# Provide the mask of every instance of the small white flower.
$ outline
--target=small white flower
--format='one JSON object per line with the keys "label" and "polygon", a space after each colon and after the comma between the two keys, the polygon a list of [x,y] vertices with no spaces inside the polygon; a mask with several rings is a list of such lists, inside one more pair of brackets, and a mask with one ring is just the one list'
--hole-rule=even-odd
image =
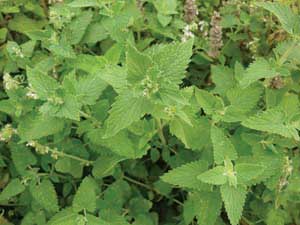
{"label": "small white flower", "polygon": [[30,90],[26,93],[26,97],[32,99],[36,100],[37,98],[38,100],[38,96],[34,91]]}
{"label": "small white flower", "polygon": [[5,91],[6,90],[10,90],[17,89],[19,86],[19,82],[17,80],[12,77],[11,77],[9,73],[5,73],[3,77],[3,82]]}
{"label": "small white flower", "polygon": [[181,39],[182,42],[185,42],[189,39],[195,36],[194,35],[193,33],[192,33],[190,25],[186,25],[183,30],[183,35]]}

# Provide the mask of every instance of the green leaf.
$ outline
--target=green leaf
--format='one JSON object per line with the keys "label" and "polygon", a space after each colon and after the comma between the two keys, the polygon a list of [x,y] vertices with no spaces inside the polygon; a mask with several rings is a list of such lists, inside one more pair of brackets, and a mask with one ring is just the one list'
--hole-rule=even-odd
{"label": "green leaf", "polygon": [[131,211],[132,215],[136,217],[137,216],[143,214],[147,214],[152,207],[152,202],[144,198],[140,197],[133,197],[129,202],[129,210]]}
{"label": "green leaf", "polygon": [[176,168],[164,174],[161,178],[163,181],[168,183],[182,187],[197,189],[203,189],[203,185],[197,178],[198,174],[206,170],[208,166],[207,162],[200,160],[198,161],[192,162]]}
{"label": "green leaf", "polygon": [[240,85],[244,88],[248,86],[252,83],[262,78],[271,78],[277,76],[278,74],[276,70],[273,65],[263,58],[257,58],[246,70],[246,71],[240,81]]}
{"label": "green leaf", "polygon": [[234,146],[231,142],[229,138],[227,137],[222,129],[217,127],[213,125],[212,127],[211,125],[211,138],[213,146],[214,154],[214,160],[216,164],[220,164],[223,163],[226,158],[229,159],[233,160],[237,159],[237,154]]}
{"label": "green leaf", "polygon": [[82,39],[81,42],[82,43],[94,44],[103,40],[107,38],[108,36],[107,32],[103,26],[102,23],[97,21],[98,22],[92,22],[87,28],[85,34]]}
{"label": "green leaf", "polygon": [[227,181],[226,171],[224,166],[218,166],[204,172],[197,176],[198,177],[196,178],[205,183],[217,185],[222,185],[226,183]]}
{"label": "green leaf", "polygon": [[140,120],[143,115],[148,111],[150,106],[150,102],[145,98],[137,95],[129,91],[125,91],[127,92],[120,93],[120,95],[116,97],[116,101],[113,103],[112,108],[109,113],[109,117],[106,122],[107,128],[105,135],[105,139],[106,138],[116,135],[119,131],[129,126],[134,122]]}
{"label": "green leaf", "polygon": [[46,21],[44,20],[38,20],[40,21],[34,20],[26,16],[21,14],[17,14],[13,19],[9,20],[8,27],[10,30],[19,32],[20,33],[26,34],[29,32],[35,31],[39,30],[46,25]]}
{"label": "green leaf", "polygon": [[29,83],[29,84],[36,93],[40,99],[45,100],[49,97],[55,94],[55,91],[59,88],[59,84],[58,83],[54,78],[49,76],[41,71],[29,68],[28,66],[27,68],[27,76]]}
{"label": "green leaf", "polygon": [[55,212],[59,211],[57,196],[55,189],[52,183],[48,179],[44,179],[41,183],[37,185],[33,183],[31,184],[29,189],[32,197],[42,208],[49,212]]}
{"label": "green leaf", "polygon": [[70,94],[66,94],[62,99],[61,98],[62,102],[61,104],[57,104],[54,102],[47,102],[43,105],[40,108],[40,112],[48,116],[54,116],[62,118],[65,118],[78,121],[80,120],[80,113],[81,105],[74,96]]}
{"label": "green leaf", "polygon": [[188,200],[184,202],[184,212],[183,214],[186,224],[190,224],[195,216],[197,217],[198,223],[200,225],[215,225],[216,220],[220,213],[222,205],[221,195],[220,195],[219,191],[215,191],[213,192],[198,192],[192,193],[188,196]]}
{"label": "green leaf", "polygon": [[179,84],[184,77],[186,69],[190,61],[190,58],[192,55],[193,39],[190,39],[189,41],[181,43],[175,43],[162,45],[158,45],[154,47],[147,52],[153,61],[158,67],[159,72],[160,71],[164,78],[175,84]]}
{"label": "green leaf", "polygon": [[166,27],[171,21],[172,20],[172,16],[167,16],[163,14],[159,13],[157,14],[157,18],[160,23],[163,27]]}
{"label": "green leaf", "polygon": [[159,13],[166,15],[175,14],[177,14],[176,8],[177,6],[177,1],[175,0],[166,0],[162,1],[158,0],[154,0],[153,2],[155,7]]}
{"label": "green leaf", "polygon": [[257,2],[255,4],[266,9],[267,10],[273,13],[278,19],[282,25],[283,29],[285,29],[288,33],[293,34],[298,34],[299,32],[300,19],[298,15],[296,15],[288,5],[276,2]]}
{"label": "green leaf", "polygon": [[257,179],[260,175],[262,175],[265,169],[262,165],[250,163],[240,163],[236,165],[235,168],[237,175],[237,180],[239,184],[242,184],[247,182],[253,179]]}
{"label": "green leaf", "polygon": [[76,55],[72,47],[69,43],[65,42],[60,42],[62,43],[54,44],[50,45],[48,48],[54,55],[66,58],[68,58],[72,59],[76,57]]}
{"label": "green leaf", "polygon": [[108,63],[106,59],[102,56],[96,56],[85,54],[78,54],[75,59],[70,59],[71,67],[75,68],[73,69],[81,70],[85,71],[85,72],[93,75],[94,74],[98,74],[100,77],[99,72],[100,71],[105,68],[105,67]]}
{"label": "green leaf", "polygon": [[[170,132],[180,139],[185,145],[188,148],[190,148],[194,150],[200,150],[208,144],[209,135],[210,127],[209,121],[205,118],[199,118],[201,119],[196,119],[192,120],[192,122],[193,126],[192,126],[180,119],[175,119],[171,121],[170,126]],[[201,134],[201,136],[198,135]]]}
{"label": "green leaf", "polygon": [[84,178],[79,187],[75,195],[73,200],[72,207],[75,212],[79,212],[84,209],[88,210],[86,211],[94,212],[96,208],[96,197],[97,199],[95,188],[95,182],[91,177],[88,177]]}
{"label": "green leaf", "polygon": [[52,117],[47,117],[40,114],[32,113],[31,113],[22,118],[19,123],[18,128],[18,134],[21,138],[21,141],[24,142],[31,140],[34,140],[60,132],[64,128],[65,124],[64,121],[58,118]]}
{"label": "green leaf", "polygon": [[84,220],[85,219],[83,215],[80,215],[74,212],[73,212],[71,208],[66,208],[68,209],[64,209],[53,216],[47,224],[48,225],[72,225],[76,224],[81,225],[85,224],[84,222],[82,223],[79,222]]}
{"label": "green leaf", "polygon": [[71,174],[74,178],[82,178],[83,166],[79,161],[68,158],[64,157],[66,158],[60,158],[56,161],[55,166],[56,171],[63,173],[67,173]]}
{"label": "green leaf", "polygon": [[127,73],[125,69],[123,67],[117,66],[108,65],[103,69],[99,71],[99,76],[106,82],[113,87],[116,92],[120,94],[121,92],[125,91],[128,87],[127,77]]}
{"label": "green leaf", "polygon": [[2,191],[0,194],[0,202],[8,200],[12,197],[13,197],[21,193],[25,190],[25,186],[22,184],[20,180],[16,178],[17,179],[12,179],[8,184]]}
{"label": "green leaf", "polygon": [[[278,43],[276,47],[273,50],[274,53],[276,57],[276,59],[280,60],[281,57],[285,58],[286,60],[294,64],[299,65],[300,63],[300,47],[299,43],[295,43],[295,41],[289,39]],[[290,54],[286,55],[287,50],[292,48],[294,50],[287,52]]]}
{"label": "green leaf", "polygon": [[242,122],[242,125],[249,128],[257,130],[281,135],[288,138],[294,138],[295,140],[299,140],[299,136],[297,130],[290,124],[289,123],[284,113],[279,109],[270,109],[249,118]]}
{"label": "green leaf", "polygon": [[101,6],[101,5],[98,0],[75,0],[71,2],[68,5],[68,6],[76,8],[87,7],[95,7],[99,6],[97,7]]}
{"label": "green leaf", "polygon": [[14,165],[18,173],[22,175],[26,175],[28,172],[26,170],[29,165],[35,165],[37,162],[37,160],[35,156],[29,149],[22,145],[18,145],[14,144],[10,147],[11,155],[11,157]]}
{"label": "green leaf", "polygon": [[238,87],[231,89],[227,91],[227,97],[229,100],[231,104],[230,105],[226,107],[226,111],[223,119],[222,120],[226,122],[236,122],[241,121],[247,118],[248,114],[256,107],[257,103],[261,97],[263,93],[263,86],[257,83],[255,83],[243,89]]}
{"label": "green leaf", "polygon": [[110,225],[112,224],[108,223],[100,218],[90,214],[89,213],[86,217],[86,222],[83,224],[87,223],[89,225]]}
{"label": "green leaf", "polygon": [[211,67],[212,81],[214,82],[216,86],[213,91],[223,96],[225,96],[226,92],[234,87],[236,83],[234,76],[233,77],[234,73],[233,70],[231,68],[219,65],[218,66],[214,65]]}
{"label": "green leaf", "polygon": [[81,14],[71,21],[71,22],[63,31],[66,36],[66,40],[69,44],[74,45],[79,43],[82,39],[84,35],[87,28],[91,21],[93,16],[93,12],[91,11],[83,11]]}
{"label": "green leaf", "polygon": [[195,96],[198,103],[203,109],[206,114],[209,115],[215,114],[219,112],[220,114],[223,110],[225,114],[224,108],[224,104],[221,98],[218,97],[205,90],[199,89],[195,89]]}
{"label": "green leaf", "polygon": [[235,225],[239,224],[239,221],[242,215],[243,208],[245,201],[247,192],[244,187],[240,186],[235,187],[227,185],[222,185],[221,188],[221,192],[222,200],[223,200],[225,204],[225,208],[230,221],[231,225]]}
{"label": "green leaf", "polygon": [[283,210],[279,208],[277,209],[274,208],[270,210],[269,211],[268,213],[265,221],[267,225],[282,225],[286,224],[285,217],[285,211],[283,211]]}
{"label": "green leaf", "polygon": [[96,101],[102,93],[107,86],[106,82],[102,81],[104,80],[96,74],[92,74],[80,78],[76,83],[75,86],[77,98],[80,103],[84,105],[92,105],[96,103]]}
{"label": "green leaf", "polygon": [[149,147],[147,143],[151,138],[154,134],[154,131],[149,129],[145,128],[145,136],[144,134],[138,135],[134,135],[133,133],[129,132],[126,130],[122,130],[112,137],[109,137],[104,139],[102,135],[103,135],[103,130],[99,129],[96,129],[88,135],[92,142],[98,145],[103,146],[115,153],[126,158],[134,159],[139,158],[146,154],[147,150]]}
{"label": "green leaf", "polygon": [[8,32],[7,28],[1,28],[0,31],[0,43],[4,42],[6,39],[7,34]]}
{"label": "green leaf", "polygon": [[119,156],[115,155],[103,155],[105,156],[100,156],[93,164],[93,170],[92,172],[94,177],[98,178],[102,178],[111,174],[114,168],[119,162],[123,160],[123,158]]}
{"label": "green leaf", "polygon": [[131,83],[135,83],[139,82],[144,79],[147,75],[147,71],[151,65],[152,63],[151,59],[146,55],[141,53],[134,47],[130,45],[127,48],[126,57],[126,61],[127,75],[128,73],[127,80]]}

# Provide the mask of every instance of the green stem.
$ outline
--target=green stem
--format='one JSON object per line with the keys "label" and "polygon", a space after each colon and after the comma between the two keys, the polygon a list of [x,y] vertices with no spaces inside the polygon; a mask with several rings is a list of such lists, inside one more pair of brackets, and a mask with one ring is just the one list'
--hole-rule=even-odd
{"label": "green stem", "polygon": [[126,180],[130,182],[145,188],[152,191],[169,199],[173,201],[179,205],[183,206],[183,203],[176,199],[163,194],[156,189],[148,185],[136,180],[131,178],[124,175],[123,177],[125,181]]}
{"label": "green stem", "polygon": [[163,126],[160,119],[157,119],[158,128],[157,132],[158,132],[159,137],[165,147],[167,144],[167,142],[164,136],[163,131]]}
{"label": "green stem", "polygon": [[85,165],[90,165],[94,162],[89,160],[88,160],[72,155],[59,151],[52,149],[50,149],[49,152],[53,153],[59,155],[57,156],[65,157],[76,160],[81,162]]}

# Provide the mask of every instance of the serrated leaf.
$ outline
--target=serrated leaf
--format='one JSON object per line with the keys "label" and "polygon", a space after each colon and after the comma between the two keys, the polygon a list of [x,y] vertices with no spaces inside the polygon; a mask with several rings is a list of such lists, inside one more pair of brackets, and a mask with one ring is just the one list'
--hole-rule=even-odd
{"label": "serrated leaf", "polygon": [[26,175],[27,173],[27,171],[26,170],[29,165],[35,165],[37,161],[37,160],[34,154],[29,149],[22,145],[14,145],[10,147],[11,155],[12,160],[15,167],[18,173],[22,175]]}
{"label": "serrated leaf", "polygon": [[284,162],[280,156],[275,154],[268,156],[260,155],[262,156],[248,157],[241,157],[237,160],[237,164],[242,163],[247,163],[256,164],[264,168],[262,173],[260,173],[256,178],[252,177],[250,181],[247,182],[247,184],[256,184],[261,182],[266,181],[276,174],[280,174],[283,166]]}
{"label": "serrated leaf", "polygon": [[137,95],[129,91],[127,91],[122,93],[117,97],[115,102],[113,103],[112,108],[109,113],[109,117],[106,122],[107,126],[107,129],[105,134],[105,138],[107,138],[115,135],[121,130],[129,126],[134,122],[138,121],[148,110],[150,106],[150,102],[145,98]]}
{"label": "serrated leaf", "polygon": [[226,92],[234,87],[236,83],[236,81],[233,75],[235,74],[231,68],[219,65],[218,66],[214,65],[211,68],[212,79],[216,86],[213,91],[223,96],[225,96]]}
{"label": "serrated leaf", "polygon": [[196,120],[196,119],[192,121],[193,126],[190,125],[183,121],[179,119],[175,119],[171,121],[170,126],[170,132],[180,139],[185,145],[185,146],[194,150],[200,150],[205,146],[208,144],[209,135],[210,127],[209,121],[205,118],[201,118]]}
{"label": "serrated leaf", "polygon": [[192,55],[193,39],[186,42],[162,45],[155,46],[154,48],[149,50],[149,54],[154,63],[158,66],[158,68],[166,79],[177,84],[181,83],[181,81],[184,77],[185,71]]}
{"label": "serrated leaf", "polygon": [[67,173],[71,174],[74,178],[82,178],[83,166],[79,161],[68,158],[61,158],[56,161],[55,166],[56,171],[63,173]]}
{"label": "serrated leaf", "polygon": [[71,208],[66,208],[68,209],[64,209],[53,216],[47,224],[48,225],[70,225],[79,224],[81,225],[80,221],[84,221],[84,219],[85,219],[83,215],[80,215],[74,212],[73,212]]}
{"label": "serrated leaf", "polygon": [[108,223],[100,218],[90,214],[89,213],[86,217],[87,223],[89,225],[110,225],[112,224]]}
{"label": "serrated leaf", "polygon": [[84,209],[85,209],[88,211],[93,212],[96,208],[96,197],[95,186],[95,182],[91,177],[87,177],[85,178],[84,178],[79,187],[75,195],[73,200],[72,207],[75,212],[79,212]]}
{"label": "serrated leaf", "polygon": [[255,179],[259,177],[259,176],[263,174],[265,167],[262,166],[258,164],[248,163],[240,163],[236,165],[235,168],[237,175],[237,180],[239,184],[243,184],[253,179]]}
{"label": "serrated leaf", "polygon": [[29,84],[36,93],[40,99],[45,100],[50,96],[54,95],[56,90],[59,88],[59,84],[58,83],[54,78],[49,76],[41,71],[29,68],[28,66],[27,68],[27,76],[29,83]]}
{"label": "serrated leaf", "polygon": [[213,146],[214,154],[214,160],[216,164],[220,164],[223,163],[226,158],[233,160],[234,160],[237,158],[237,154],[234,146],[231,142],[229,138],[227,137],[222,129],[215,126],[211,126],[211,138]]}
{"label": "serrated leaf", "polygon": [[117,66],[108,65],[103,69],[99,71],[99,75],[101,78],[102,79],[114,88],[114,89],[117,93],[121,93],[122,92],[128,88],[127,76],[127,72],[126,71],[123,67]]}
{"label": "serrated leaf", "polygon": [[62,99],[63,103],[61,104],[56,104],[51,102],[47,102],[40,107],[40,112],[48,116],[54,116],[62,118],[65,118],[78,121],[80,120],[80,113],[81,105],[73,95],[67,93]]}
{"label": "serrated leaf", "polygon": [[3,190],[1,191],[0,196],[0,202],[2,201],[9,200],[10,198],[15,196],[21,193],[25,190],[25,186],[22,184],[20,180],[16,178],[16,179],[11,180]]}
{"label": "serrated leaf", "polygon": [[188,200],[184,202],[184,217],[186,224],[190,224],[195,216],[197,217],[198,223],[200,225],[214,225],[219,214],[222,206],[222,203],[221,196],[218,190],[213,192],[196,192],[189,195]]}
{"label": "serrated leaf", "polygon": [[35,184],[30,185],[30,187],[29,189],[32,197],[38,204],[42,206],[42,208],[49,212],[55,212],[59,211],[57,196],[55,189],[52,183],[48,179],[44,179],[41,183],[37,185]]}
{"label": "serrated leaf", "polygon": [[177,5],[177,1],[175,0],[168,0],[162,1],[158,0],[154,0],[153,2],[155,7],[158,11],[159,12],[162,14],[167,15],[175,14],[177,13],[176,9]]}
{"label": "serrated leaf", "polygon": [[221,98],[220,98],[205,90],[199,89],[195,89],[195,95],[196,99],[199,104],[203,109],[206,114],[211,115],[220,112],[224,111],[224,104]]}
{"label": "serrated leaf", "polygon": [[286,53],[287,49],[293,48],[293,51],[290,51],[288,55],[286,56],[286,60],[293,63],[293,64],[297,64],[296,65],[300,63],[300,47],[299,43],[296,43],[292,40],[284,40],[286,41],[279,42],[275,48],[273,50],[275,54],[277,59],[279,59]]}
{"label": "serrated leaf", "polygon": [[218,166],[204,172],[197,176],[197,179],[205,183],[217,185],[222,185],[226,183],[227,181],[226,171],[224,166]]}
{"label": "serrated leaf", "polygon": [[92,172],[94,177],[98,178],[102,178],[109,175],[113,170],[114,168],[118,163],[119,162],[123,160],[123,158],[119,156],[115,155],[106,155],[99,157],[93,164],[93,170]]}
{"label": "serrated leaf", "polygon": [[182,187],[197,189],[202,189],[203,185],[197,178],[198,174],[206,170],[208,166],[207,162],[200,160],[198,161],[192,162],[176,168],[170,171],[162,176],[161,179],[165,182]]}
{"label": "serrated leaf", "polygon": [[20,119],[20,121],[18,127],[18,134],[21,138],[21,141],[24,142],[31,140],[34,140],[57,133],[63,129],[65,125],[64,121],[58,118],[52,117],[47,117],[40,114],[32,113]]}
{"label": "serrated leaf", "polygon": [[288,33],[293,34],[297,34],[299,33],[300,17],[293,13],[292,9],[287,5],[281,3],[275,2],[257,2],[256,5],[260,6],[273,13],[278,19],[282,25],[282,26]]}
{"label": "serrated leaf", "polygon": [[75,0],[71,2],[68,5],[68,6],[76,8],[87,7],[94,7],[101,6],[101,5],[98,0]]}
{"label": "serrated leaf", "polygon": [[102,81],[104,80],[96,74],[92,74],[86,76],[79,79],[75,86],[77,98],[80,103],[82,104],[89,105],[93,105],[102,93],[103,91],[107,86],[106,82]]}
{"label": "serrated leaf", "polygon": [[66,42],[61,42],[61,43],[49,45],[48,49],[57,56],[63,57],[66,58],[72,59],[76,58],[76,56],[75,52],[70,44]]}
{"label": "serrated leaf", "polygon": [[222,119],[223,121],[228,122],[236,122],[241,121],[247,118],[248,114],[256,107],[257,103],[261,97],[263,93],[263,89],[264,90],[262,85],[256,83],[251,85],[244,89],[236,87],[227,91],[227,97],[230,102],[230,105],[226,107],[225,115]]}
{"label": "serrated leaf", "polygon": [[46,25],[46,21],[44,20],[38,20],[40,21],[34,20],[22,14],[17,14],[14,18],[10,20],[8,24],[8,28],[13,31],[16,31],[20,33],[26,34],[29,32],[35,31],[39,30]]}
{"label": "serrated leaf", "polygon": [[276,70],[273,65],[270,64],[266,59],[262,58],[258,58],[247,68],[243,76],[244,77],[241,77],[240,83],[241,87],[245,88],[254,82],[262,78],[271,78],[277,76],[278,74]]}
{"label": "serrated leaf", "polygon": [[234,187],[227,184],[221,186],[221,193],[222,199],[224,202],[226,211],[230,221],[231,225],[235,225],[239,224],[239,221],[242,215],[243,208],[245,201],[247,192],[244,187],[240,186]]}
{"label": "serrated leaf", "polygon": [[102,21],[95,21],[97,22],[92,22],[87,28],[82,40],[81,39],[81,43],[93,44],[101,41],[107,38],[108,36],[107,32],[103,26],[101,22]]}
{"label": "serrated leaf", "polygon": [[288,122],[284,113],[279,109],[270,109],[249,118],[242,122],[242,125],[249,128],[253,129],[267,132],[281,135],[288,138],[294,138],[295,140],[299,140],[299,136],[297,130],[290,124]]}
{"label": "serrated leaf", "polygon": [[74,19],[71,22],[68,26],[64,29],[63,34],[66,35],[66,40],[69,44],[74,45],[79,43],[82,39],[84,35],[87,28],[91,21],[93,16],[93,12],[91,11],[84,11]]}
{"label": "serrated leaf", "polygon": [[151,58],[146,55],[142,53],[141,53],[134,47],[130,45],[127,48],[126,56],[126,60],[127,76],[127,80],[131,83],[135,83],[140,81],[144,79],[147,75],[147,71],[151,65],[152,63]]}

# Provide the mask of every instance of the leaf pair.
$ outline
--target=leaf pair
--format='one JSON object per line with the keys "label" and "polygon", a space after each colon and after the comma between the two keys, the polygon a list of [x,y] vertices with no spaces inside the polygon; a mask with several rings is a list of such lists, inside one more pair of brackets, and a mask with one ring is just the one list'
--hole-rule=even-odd
{"label": "leaf pair", "polygon": [[[106,121],[107,129],[105,137],[109,137],[113,136],[123,129],[129,126],[134,122],[139,120],[145,113],[151,113],[153,110],[153,105],[160,104],[167,106],[171,104],[178,104],[178,94],[179,88],[177,85],[183,77],[186,68],[192,53],[192,48],[193,42],[190,41],[185,43],[179,43],[164,45],[158,45],[151,48],[147,51],[143,53],[138,52],[134,47],[129,46],[126,55],[126,66],[127,76],[126,80],[129,85],[121,91],[112,106],[108,120]],[[112,80],[113,78],[108,77],[107,80]],[[172,90],[178,90],[177,92]]]}

